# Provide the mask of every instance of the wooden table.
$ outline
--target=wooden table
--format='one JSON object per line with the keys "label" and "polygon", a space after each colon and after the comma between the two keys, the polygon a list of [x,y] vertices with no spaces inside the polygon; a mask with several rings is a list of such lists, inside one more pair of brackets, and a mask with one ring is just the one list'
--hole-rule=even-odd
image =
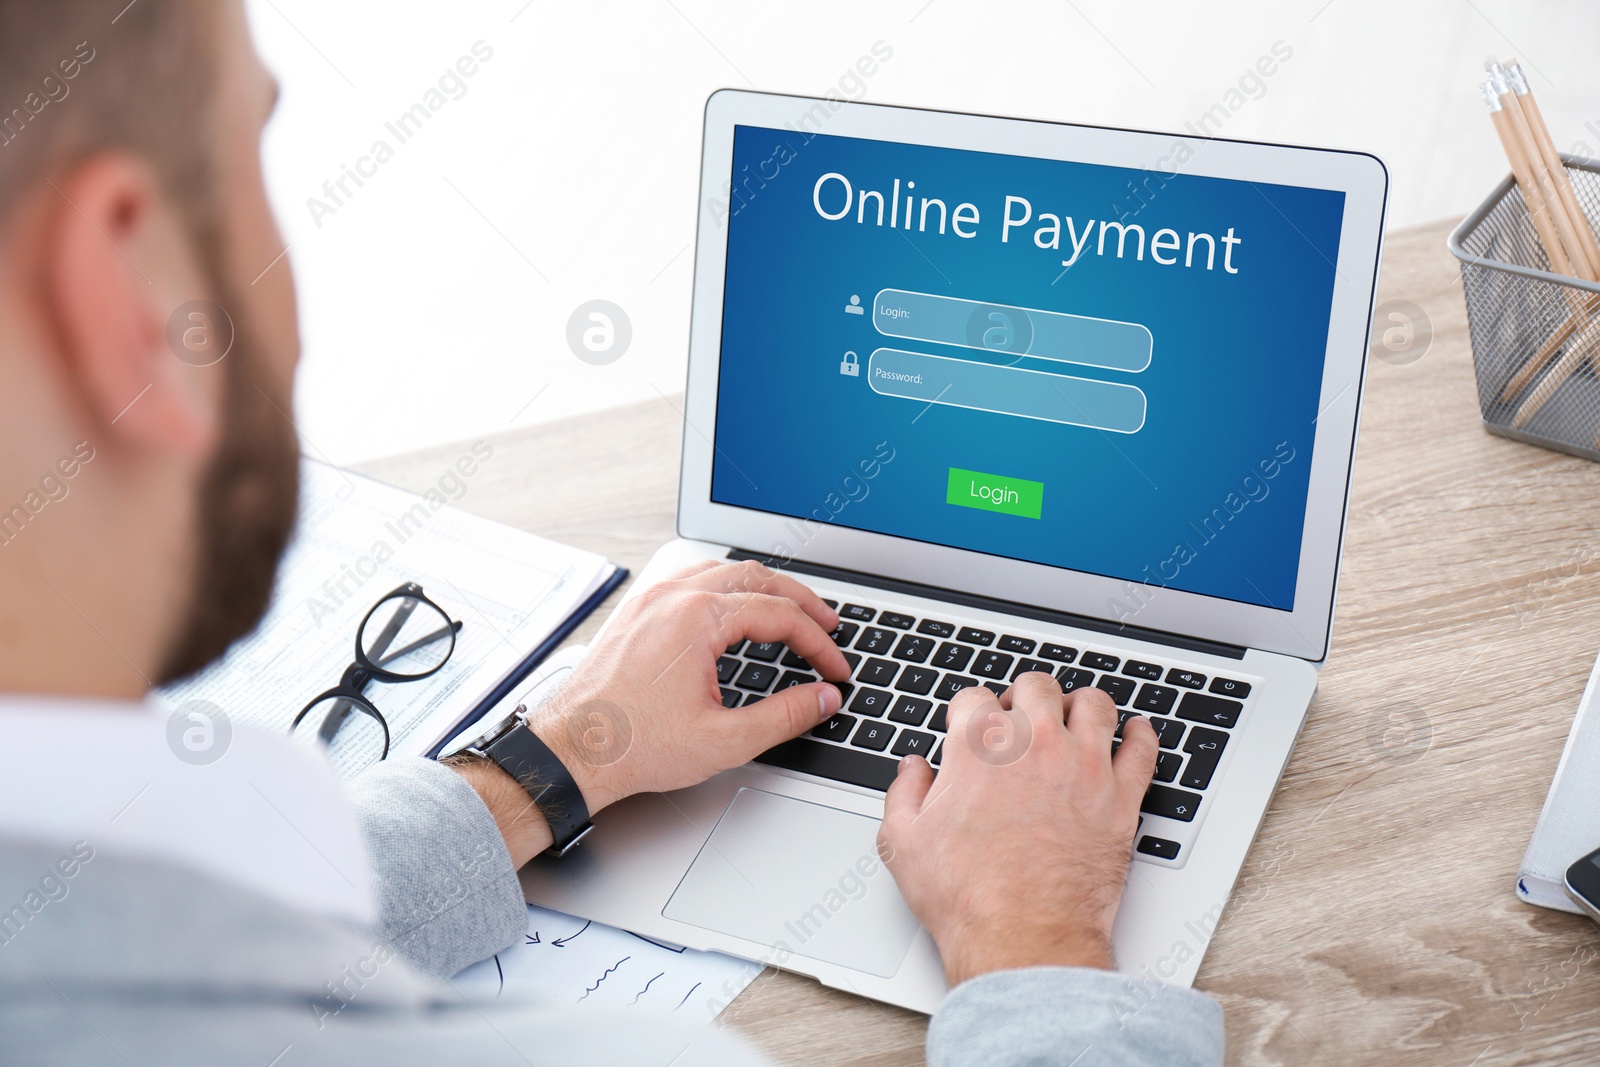
{"label": "wooden table", "polygon": [[[1600,639],[1600,466],[1489,435],[1480,428],[1459,276],[1440,224],[1390,236],[1379,300],[1413,300],[1431,319],[1433,344],[1417,362],[1402,366],[1374,359],[1368,380],[1332,653],[1307,724],[1196,983],[1226,1008],[1230,1064],[1385,1063],[1475,1065],[1600,1061],[1600,931],[1584,919],[1525,906],[1512,895],[1513,882]],[[462,500],[467,509],[607,555],[635,570],[672,534],[682,416],[674,399],[493,435],[494,454]],[[921,1064],[926,1019],[769,969],[722,1017],[781,1062],[799,1064]],[[454,445],[367,464],[369,474],[418,491],[433,483],[463,449]]]}

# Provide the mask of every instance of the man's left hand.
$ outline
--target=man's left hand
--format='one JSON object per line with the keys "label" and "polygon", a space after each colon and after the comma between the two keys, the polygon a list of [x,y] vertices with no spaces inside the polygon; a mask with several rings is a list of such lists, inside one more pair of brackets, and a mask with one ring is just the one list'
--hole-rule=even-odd
{"label": "man's left hand", "polygon": [[[633,793],[669,791],[695,785],[819,724],[841,708],[841,692],[825,680],[792,686],[744,707],[724,708],[715,665],[728,647],[740,641],[781,642],[812,665],[823,678],[841,682],[849,677],[849,665],[828,634],[839,624],[836,612],[797,580],[752,562],[701,564],[649,588],[628,602],[563,687],[533,714],[529,725],[575,777],[591,814]],[[476,767],[463,772],[495,813],[518,865],[549,844],[549,830],[531,812],[526,793],[496,767]]]}

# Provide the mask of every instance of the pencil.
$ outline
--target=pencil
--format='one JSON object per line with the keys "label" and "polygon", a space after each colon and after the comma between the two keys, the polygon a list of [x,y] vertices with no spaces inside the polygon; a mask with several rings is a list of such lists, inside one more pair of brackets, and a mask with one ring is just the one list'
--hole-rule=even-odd
{"label": "pencil", "polygon": [[[1557,271],[1592,281],[1596,280],[1596,270],[1559,195],[1554,178],[1548,169],[1537,138],[1504,69],[1497,62],[1490,67],[1491,86],[1501,107],[1492,114],[1498,128],[1509,126],[1512,132],[1511,139],[1502,133],[1502,144],[1515,143],[1522,161],[1523,170],[1536,191],[1540,211],[1555,227],[1567,266]],[[1557,262],[1556,250],[1542,232],[1552,264]]]}
{"label": "pencil", "polygon": [[1523,114],[1533,134],[1535,143],[1555,186],[1559,198],[1576,231],[1578,242],[1583,248],[1593,270],[1592,280],[1600,280],[1600,247],[1589,222],[1577,199],[1561,158],[1519,63],[1514,60],[1504,66],[1504,71]]}
{"label": "pencil", "polygon": [[1511,423],[1514,428],[1523,428],[1537,413],[1566,379],[1588,356],[1589,351],[1600,338],[1600,319],[1590,319],[1584,330],[1515,411]]}
{"label": "pencil", "polygon": [[[1518,133],[1492,83],[1486,81],[1482,86],[1482,94],[1518,187],[1528,208],[1528,212],[1552,268],[1557,273],[1573,275],[1572,266],[1551,223],[1540,191]],[[1581,322],[1573,316],[1558,329],[1533,358],[1514,374],[1502,392],[1502,400],[1508,400],[1521,391],[1542,371],[1557,349]]]}

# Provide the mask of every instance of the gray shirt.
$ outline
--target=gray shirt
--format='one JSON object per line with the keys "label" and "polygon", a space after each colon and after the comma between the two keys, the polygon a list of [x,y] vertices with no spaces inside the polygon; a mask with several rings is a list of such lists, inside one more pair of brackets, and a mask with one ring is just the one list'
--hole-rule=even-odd
{"label": "gray shirt", "polygon": [[[765,1062],[729,1032],[629,1014],[576,1013],[511,1002],[490,1009],[471,1005],[443,979],[519,940],[527,926],[522,895],[502,839],[482,802],[458,775],[426,760],[396,760],[362,775],[350,792],[369,856],[378,919],[371,927],[264,894],[198,866],[117,843],[105,847],[28,832],[26,819],[0,812],[0,1062],[7,1064],[238,1064],[262,1067],[321,1064],[729,1064]],[[1208,1064],[1222,1062],[1222,1015],[1216,1004],[1195,991],[1139,984],[1114,973],[1068,968],[1038,968],[985,975],[954,989],[930,1025],[926,1053],[933,1064]],[[74,763],[58,760],[60,789],[74,788]]]}

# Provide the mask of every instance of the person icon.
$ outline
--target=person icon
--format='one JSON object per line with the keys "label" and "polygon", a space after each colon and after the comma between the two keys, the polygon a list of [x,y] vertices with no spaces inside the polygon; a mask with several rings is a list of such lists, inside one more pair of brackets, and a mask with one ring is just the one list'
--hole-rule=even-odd
{"label": "person icon", "polygon": [[846,314],[860,315],[864,314],[859,295],[851,295],[849,304],[844,309]]}

